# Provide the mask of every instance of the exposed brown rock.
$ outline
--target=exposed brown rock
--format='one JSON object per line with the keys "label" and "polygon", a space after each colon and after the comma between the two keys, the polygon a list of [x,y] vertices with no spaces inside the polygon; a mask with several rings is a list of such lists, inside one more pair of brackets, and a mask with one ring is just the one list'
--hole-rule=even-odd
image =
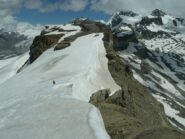
{"label": "exposed brown rock", "polygon": [[55,45],[58,41],[63,35],[62,34],[60,35],[41,35],[36,37],[33,42],[32,46],[30,48],[30,61],[31,63],[35,61],[44,51],[50,48]]}
{"label": "exposed brown rock", "polygon": [[106,100],[109,96],[111,92],[110,89],[103,89],[105,90],[100,90],[92,95],[90,99],[90,103],[92,103],[97,104],[102,102]]}

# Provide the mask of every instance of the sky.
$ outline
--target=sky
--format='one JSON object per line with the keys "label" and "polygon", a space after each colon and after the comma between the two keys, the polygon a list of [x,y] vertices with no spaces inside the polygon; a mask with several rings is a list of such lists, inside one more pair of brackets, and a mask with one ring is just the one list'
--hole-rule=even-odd
{"label": "sky", "polygon": [[157,8],[162,10],[168,13],[181,17],[185,17],[185,9],[184,11],[185,4],[185,0],[0,0],[0,25],[16,25],[20,23],[35,25],[40,24],[57,24],[66,23],[77,17],[87,17],[92,19],[103,20],[108,20],[113,13],[117,11],[124,10],[131,10],[141,14],[149,14],[153,10]]}

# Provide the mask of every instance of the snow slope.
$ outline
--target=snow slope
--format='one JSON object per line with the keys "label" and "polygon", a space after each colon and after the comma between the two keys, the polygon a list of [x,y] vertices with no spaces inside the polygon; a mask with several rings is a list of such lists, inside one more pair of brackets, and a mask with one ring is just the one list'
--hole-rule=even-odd
{"label": "snow slope", "polygon": [[[59,51],[54,51],[52,48],[43,53],[36,61],[21,72],[2,84],[0,86],[0,138],[12,139],[17,138],[38,139],[88,139],[109,139],[109,137],[105,130],[102,118],[98,110],[93,106],[88,103],[90,96],[95,92],[101,89],[108,88],[113,92],[121,88],[113,82],[113,80],[108,70],[107,60],[105,56],[106,54],[102,39],[104,34],[92,34],[81,37],[72,42],[70,47]],[[55,79],[56,85],[52,84]]]}
{"label": "snow slope", "polygon": [[0,84],[1,84],[9,79],[15,75],[16,75],[16,74],[20,68],[24,65],[29,58],[29,54],[28,52],[24,54],[20,56],[19,56],[4,60],[0,60]]}

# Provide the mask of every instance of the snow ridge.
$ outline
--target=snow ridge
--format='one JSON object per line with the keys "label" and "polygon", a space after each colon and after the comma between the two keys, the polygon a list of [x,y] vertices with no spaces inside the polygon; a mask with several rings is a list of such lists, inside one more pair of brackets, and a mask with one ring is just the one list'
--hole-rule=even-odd
{"label": "snow ridge", "polygon": [[[98,90],[103,89],[110,88],[113,93],[121,88],[114,82],[108,70],[107,60],[105,56],[106,54],[103,42],[103,33],[94,33],[79,38],[70,44],[71,46],[60,51],[56,51],[52,48],[44,52],[37,60],[22,71],[1,84],[0,85],[0,115],[1,119],[0,122],[0,138],[12,139],[15,138],[25,138],[30,139],[38,137],[41,139],[59,138],[70,139],[74,138],[85,139],[110,139],[109,135],[106,133],[102,118],[99,111],[95,107],[88,103],[91,95]],[[53,79],[57,83],[53,86]]]}

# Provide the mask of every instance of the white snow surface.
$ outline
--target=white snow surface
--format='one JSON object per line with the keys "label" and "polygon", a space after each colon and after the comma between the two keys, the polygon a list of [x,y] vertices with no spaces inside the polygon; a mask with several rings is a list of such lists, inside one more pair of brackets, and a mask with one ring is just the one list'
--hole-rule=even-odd
{"label": "white snow surface", "polygon": [[17,72],[25,63],[29,58],[29,54],[28,52],[23,55],[19,56],[4,60],[0,60],[0,85],[15,75]]}
{"label": "white snow surface", "polygon": [[171,118],[175,118],[175,120],[176,120],[183,125],[185,125],[185,119],[181,117],[177,114],[179,114],[179,111],[175,109],[174,109],[170,106],[171,105],[167,103],[166,99],[161,96],[153,94],[153,95],[159,102],[163,104],[165,112],[167,115],[168,116]]}
{"label": "white snow surface", "polygon": [[[106,53],[102,39],[104,34],[100,33],[99,36],[92,34],[81,37],[72,42],[70,47],[59,51],[54,51],[52,48],[43,53],[36,61],[21,72],[2,84],[0,86],[0,138],[13,139],[17,138],[22,139],[52,139],[110,139],[104,127],[102,118],[99,112],[95,107],[88,103],[91,95],[95,92],[101,89],[110,88],[112,92],[121,89],[113,80],[108,70],[108,59],[105,57]],[[56,84],[54,86],[52,81],[55,80]]]}

